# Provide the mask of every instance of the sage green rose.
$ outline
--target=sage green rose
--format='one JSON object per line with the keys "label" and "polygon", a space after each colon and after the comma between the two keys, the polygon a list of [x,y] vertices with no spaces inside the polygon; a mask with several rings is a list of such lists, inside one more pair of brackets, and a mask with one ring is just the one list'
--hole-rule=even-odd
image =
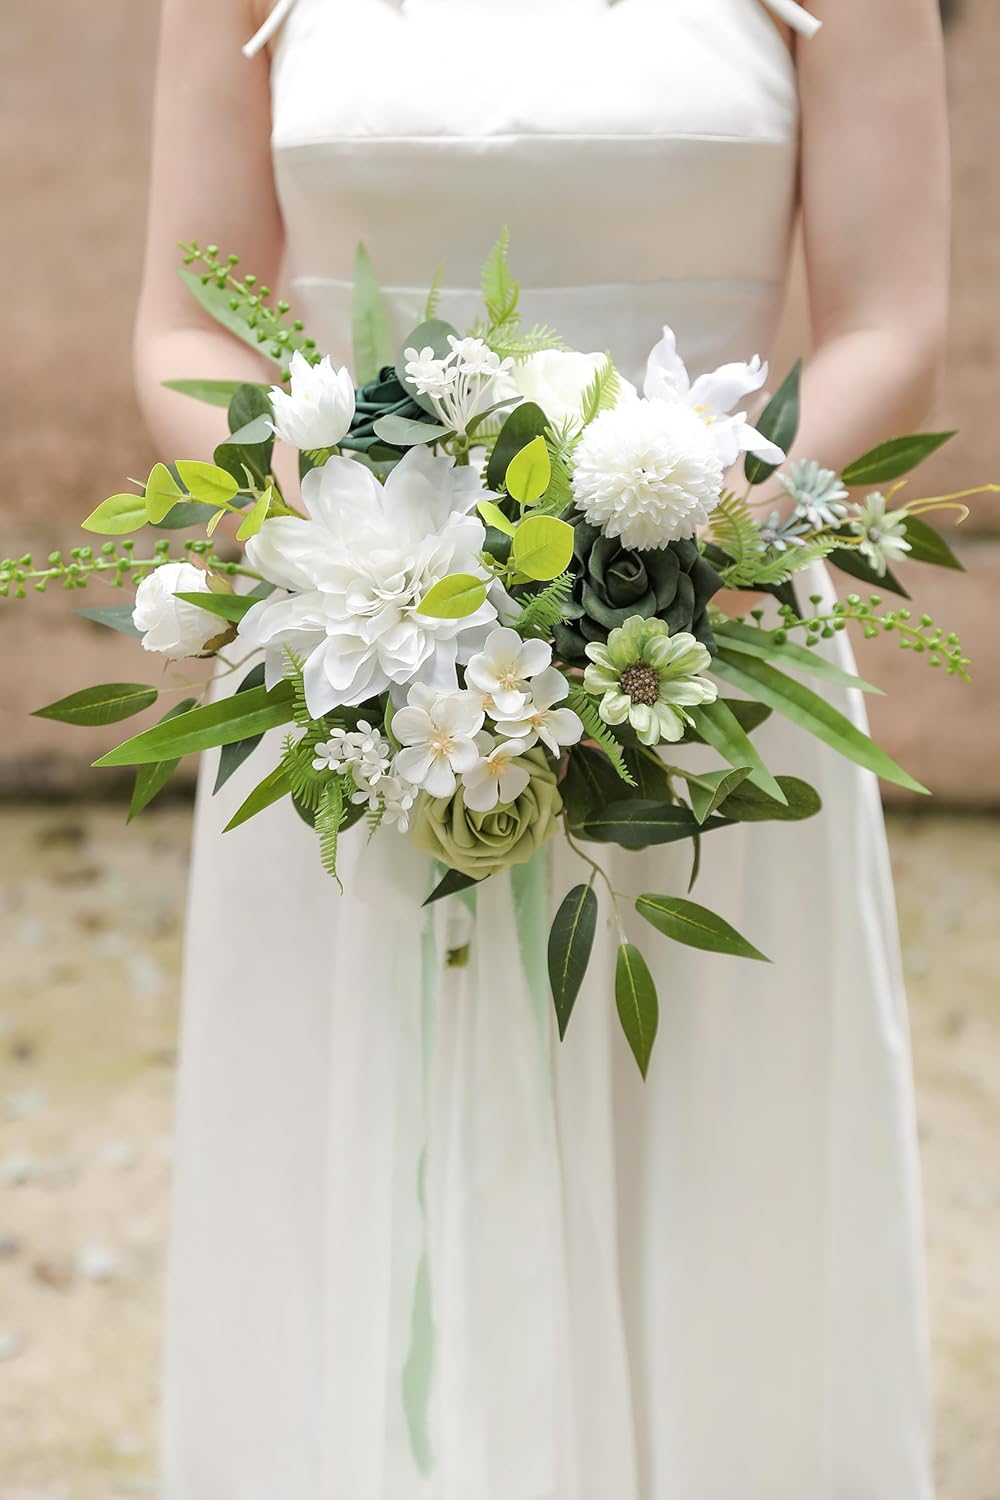
{"label": "sage green rose", "polygon": [[473,879],[481,879],[514,865],[527,862],[555,834],[562,805],[556,774],[542,749],[536,747],[517,759],[529,772],[529,784],[515,802],[483,813],[466,809],[461,785],[451,798],[421,796],[411,828],[411,837],[418,848]]}

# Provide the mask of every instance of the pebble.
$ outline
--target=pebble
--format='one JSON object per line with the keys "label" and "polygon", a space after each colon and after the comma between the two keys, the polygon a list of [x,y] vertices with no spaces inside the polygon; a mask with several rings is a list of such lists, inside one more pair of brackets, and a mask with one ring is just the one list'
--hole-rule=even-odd
{"label": "pebble", "polygon": [[0,1364],[17,1358],[23,1351],[25,1347],[25,1340],[19,1331],[10,1327],[0,1327]]}
{"label": "pebble", "polygon": [[16,1153],[8,1156],[0,1168],[0,1176],[5,1184],[9,1186],[23,1186],[35,1179],[37,1175],[37,1168],[33,1159],[25,1153]]}
{"label": "pebble", "polygon": [[96,1245],[83,1248],[77,1258],[77,1268],[81,1276],[86,1280],[97,1283],[108,1283],[119,1277],[121,1268],[118,1255],[112,1250],[106,1247]]}

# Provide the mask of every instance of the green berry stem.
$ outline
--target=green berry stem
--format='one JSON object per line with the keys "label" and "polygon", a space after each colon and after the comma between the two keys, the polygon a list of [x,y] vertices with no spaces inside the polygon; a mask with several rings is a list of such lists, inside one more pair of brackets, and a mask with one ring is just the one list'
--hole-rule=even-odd
{"label": "green berry stem", "polygon": [[[49,553],[44,567],[36,567],[31,553],[17,558],[0,558],[0,597],[26,598],[29,588],[39,593],[45,593],[51,583],[68,590],[84,589],[93,578],[101,578],[113,587],[136,586],[154,569],[172,560],[170,539],[156,541],[151,557],[135,557],[135,542],[129,538],[119,542],[107,541],[96,550],[89,544],[73,548],[66,557],[59,549]],[[183,542],[183,551],[215,572],[228,577],[239,576],[262,582],[261,574],[219,556],[210,540],[188,539]]]}
{"label": "green berry stem", "polygon": [[[195,240],[179,244],[185,267],[197,265],[205,268],[199,274],[203,286],[215,285],[219,290],[230,292],[229,308],[253,333],[258,344],[277,360],[284,361],[292,352],[299,351],[311,364],[319,363],[321,356],[314,340],[305,334],[301,319],[288,320],[290,305],[282,299],[269,306],[272,291],[252,274],[236,275],[239,257],[233,253],[223,257],[217,245],[201,247]],[[288,380],[288,370],[282,369],[282,381]]]}

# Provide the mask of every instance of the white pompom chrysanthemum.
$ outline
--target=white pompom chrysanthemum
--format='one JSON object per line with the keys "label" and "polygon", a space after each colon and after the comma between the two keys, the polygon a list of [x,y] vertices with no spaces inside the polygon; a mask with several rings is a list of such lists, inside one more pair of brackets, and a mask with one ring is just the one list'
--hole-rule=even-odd
{"label": "white pompom chrysanthemum", "polygon": [[706,424],[692,409],[680,403],[639,399],[600,414],[586,429],[576,453],[572,485],[576,505],[590,523],[600,527],[610,537],[618,537],[626,548],[638,550],[660,549],[675,539],[692,537],[718,503],[723,487],[723,470]]}

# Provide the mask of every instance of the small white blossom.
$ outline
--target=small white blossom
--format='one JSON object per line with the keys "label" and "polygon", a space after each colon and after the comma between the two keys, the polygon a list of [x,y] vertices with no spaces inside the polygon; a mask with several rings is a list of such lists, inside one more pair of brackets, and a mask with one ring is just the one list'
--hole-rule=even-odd
{"label": "small white blossom", "polygon": [[527,749],[541,740],[553,754],[559,755],[561,748],[578,743],[583,735],[583,724],[577,713],[569,708],[554,707],[565,699],[569,690],[567,679],[558,669],[551,667],[533,679],[525,706],[514,716],[494,716],[498,732],[524,742]]}
{"label": "small white blossom", "polygon": [[853,508],[850,524],[851,532],[863,538],[857,550],[871,563],[874,570],[880,577],[885,575],[890,565],[902,560],[911,549],[911,545],[905,538],[904,530],[906,519],[906,511],[888,512],[886,498],[878,491],[868,494],[864,503]]}
{"label": "small white blossom", "polygon": [[796,503],[796,513],[814,529],[835,525],[845,517],[848,509],[844,503],[849,496],[836,471],[821,467],[815,460],[800,460],[791,466],[788,473],[780,473],[776,476],[783,487]]}
{"label": "small white blossom", "polygon": [[457,787],[457,774],[469,770],[480,757],[474,738],[483,727],[485,714],[475,695],[461,691],[443,694],[425,684],[416,684],[410,689],[406,706],[394,715],[393,732],[404,748],[396,754],[393,772],[434,797],[449,797]]}
{"label": "small white blossom", "polygon": [[225,621],[198,606],[175,597],[178,593],[209,593],[209,579],[203,570],[188,562],[173,562],[158,566],[138,585],[132,617],[134,627],[142,633],[143,649],[177,660],[203,653],[208,643],[223,634],[227,628]]}
{"label": "small white blossom", "polygon": [[746,451],[769,463],[778,464],[784,460],[785,452],[749,424],[745,410],[732,415],[733,408],[747,396],[760,390],[767,380],[769,366],[756,355],[750,362],[733,362],[698,377],[692,382],[684,362],[677,352],[675,333],[665,325],[662,340],[651,350],[643,392],[648,399],[684,404],[698,416],[708,429],[720,463],[727,469]]}
{"label": "small white blossom", "polygon": [[355,391],[352,377],[346,367],[335,372],[328,357],[313,366],[299,351],[294,351],[290,366],[290,393],[277,386],[271,388],[270,398],[273,414],[272,429],[280,440],[300,450],[313,451],[336,446],[349,431],[355,412]]}
{"label": "small white blossom", "polygon": [[576,452],[572,487],[576,504],[588,522],[601,528],[608,537],[620,537],[624,547],[635,550],[662,548],[675,539],[692,537],[717,505],[723,486],[723,468],[705,423],[686,404],[637,398],[599,415],[585,430]]}
{"label": "small white blossom", "polygon": [[502,627],[489,632],[482,651],[471,657],[466,668],[466,683],[482,695],[484,706],[493,717],[519,714],[528,702],[527,686],[530,679],[550,666],[552,655],[551,645],[538,639],[523,639],[514,628]]}
{"label": "small white blossom", "polygon": [[529,784],[530,775],[523,765],[517,764],[517,759],[529,746],[522,740],[508,739],[495,744],[489,734],[481,734],[476,738],[480,757],[473,766],[463,773],[463,799],[467,809],[477,812],[489,812],[499,804],[508,806],[519,797]]}
{"label": "small white blossom", "polygon": [[404,351],[405,373],[419,394],[428,396],[442,425],[458,433],[465,433],[473,420],[506,394],[497,386],[513,367],[513,359],[502,359],[480,339],[449,336],[450,353],[440,358],[430,346],[420,349],[408,348]]}

